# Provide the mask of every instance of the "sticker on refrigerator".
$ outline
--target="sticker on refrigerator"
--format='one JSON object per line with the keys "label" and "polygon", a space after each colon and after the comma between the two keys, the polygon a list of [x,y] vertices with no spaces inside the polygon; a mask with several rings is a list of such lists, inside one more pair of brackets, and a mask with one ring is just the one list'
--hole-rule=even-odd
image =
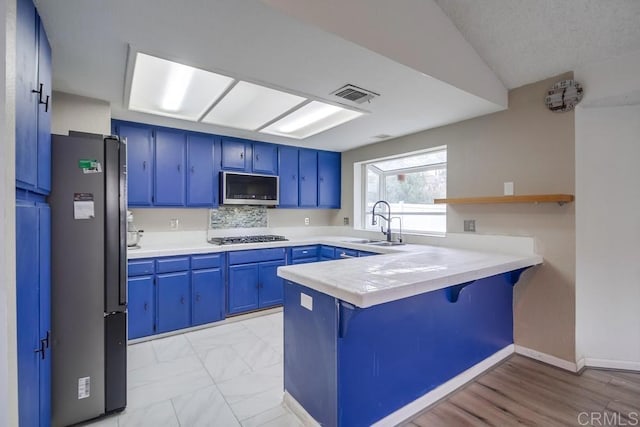
{"label": "sticker on refrigerator", "polygon": [[78,161],[78,167],[83,170],[84,175],[85,174],[96,173],[100,173],[102,172],[101,163],[96,160],[86,159],[82,159]]}
{"label": "sticker on refrigerator", "polygon": [[78,400],[90,397],[90,377],[83,377],[78,379]]}
{"label": "sticker on refrigerator", "polygon": [[74,219],[78,220],[81,219],[92,219],[95,217],[94,198],[93,193],[74,193]]}

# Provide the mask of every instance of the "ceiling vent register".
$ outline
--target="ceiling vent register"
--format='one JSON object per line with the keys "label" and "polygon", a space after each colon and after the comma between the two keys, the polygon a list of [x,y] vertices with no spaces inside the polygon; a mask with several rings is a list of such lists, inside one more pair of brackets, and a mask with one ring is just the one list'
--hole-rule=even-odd
{"label": "ceiling vent register", "polygon": [[355,103],[360,104],[369,101],[374,98],[380,96],[379,94],[372,91],[361,88],[351,84],[348,84],[330,94],[347,100]]}

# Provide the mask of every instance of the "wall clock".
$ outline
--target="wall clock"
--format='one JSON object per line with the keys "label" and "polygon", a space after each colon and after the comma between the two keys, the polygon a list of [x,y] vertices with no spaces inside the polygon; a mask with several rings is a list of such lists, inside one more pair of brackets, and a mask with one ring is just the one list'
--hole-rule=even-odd
{"label": "wall clock", "polygon": [[554,112],[567,112],[573,110],[576,105],[580,102],[583,96],[583,89],[579,82],[569,79],[571,80],[563,80],[556,83],[548,90],[545,99],[545,104],[550,111]]}

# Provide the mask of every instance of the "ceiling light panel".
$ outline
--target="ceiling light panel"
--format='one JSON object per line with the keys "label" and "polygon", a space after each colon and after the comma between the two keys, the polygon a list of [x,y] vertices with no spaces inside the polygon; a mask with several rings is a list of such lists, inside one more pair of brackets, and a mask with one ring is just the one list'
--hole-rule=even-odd
{"label": "ceiling light panel", "polygon": [[249,130],[255,130],[278,117],[306,100],[305,98],[251,83],[241,81],[232,88],[224,97],[201,121],[213,124]]}
{"label": "ceiling light panel", "polygon": [[263,129],[260,132],[299,139],[303,139],[313,135],[327,130],[361,116],[362,112],[355,111],[316,101],[312,101]]}
{"label": "ceiling light panel", "polygon": [[129,100],[129,109],[154,114],[189,120],[197,121],[214,102],[223,94],[234,81],[232,78],[174,62],[137,52]]}

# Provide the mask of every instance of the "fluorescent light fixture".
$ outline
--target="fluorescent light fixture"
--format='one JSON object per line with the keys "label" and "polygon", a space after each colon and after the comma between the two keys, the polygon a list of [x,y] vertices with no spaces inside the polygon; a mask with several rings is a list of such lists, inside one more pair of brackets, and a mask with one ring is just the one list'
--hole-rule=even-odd
{"label": "fluorescent light fixture", "polygon": [[299,139],[303,139],[313,135],[327,130],[363,115],[362,112],[355,111],[316,101],[312,101],[265,128],[260,130],[260,132]]}
{"label": "fluorescent light fixture", "polygon": [[133,73],[129,101],[129,109],[154,114],[195,121],[199,119],[205,112],[228,88],[234,82],[232,78],[138,52],[136,56],[135,67]]}
{"label": "fluorescent light fixture", "polygon": [[248,130],[255,130],[278,117],[306,100],[305,98],[251,83],[241,81],[232,88],[224,97],[202,120],[203,122]]}

